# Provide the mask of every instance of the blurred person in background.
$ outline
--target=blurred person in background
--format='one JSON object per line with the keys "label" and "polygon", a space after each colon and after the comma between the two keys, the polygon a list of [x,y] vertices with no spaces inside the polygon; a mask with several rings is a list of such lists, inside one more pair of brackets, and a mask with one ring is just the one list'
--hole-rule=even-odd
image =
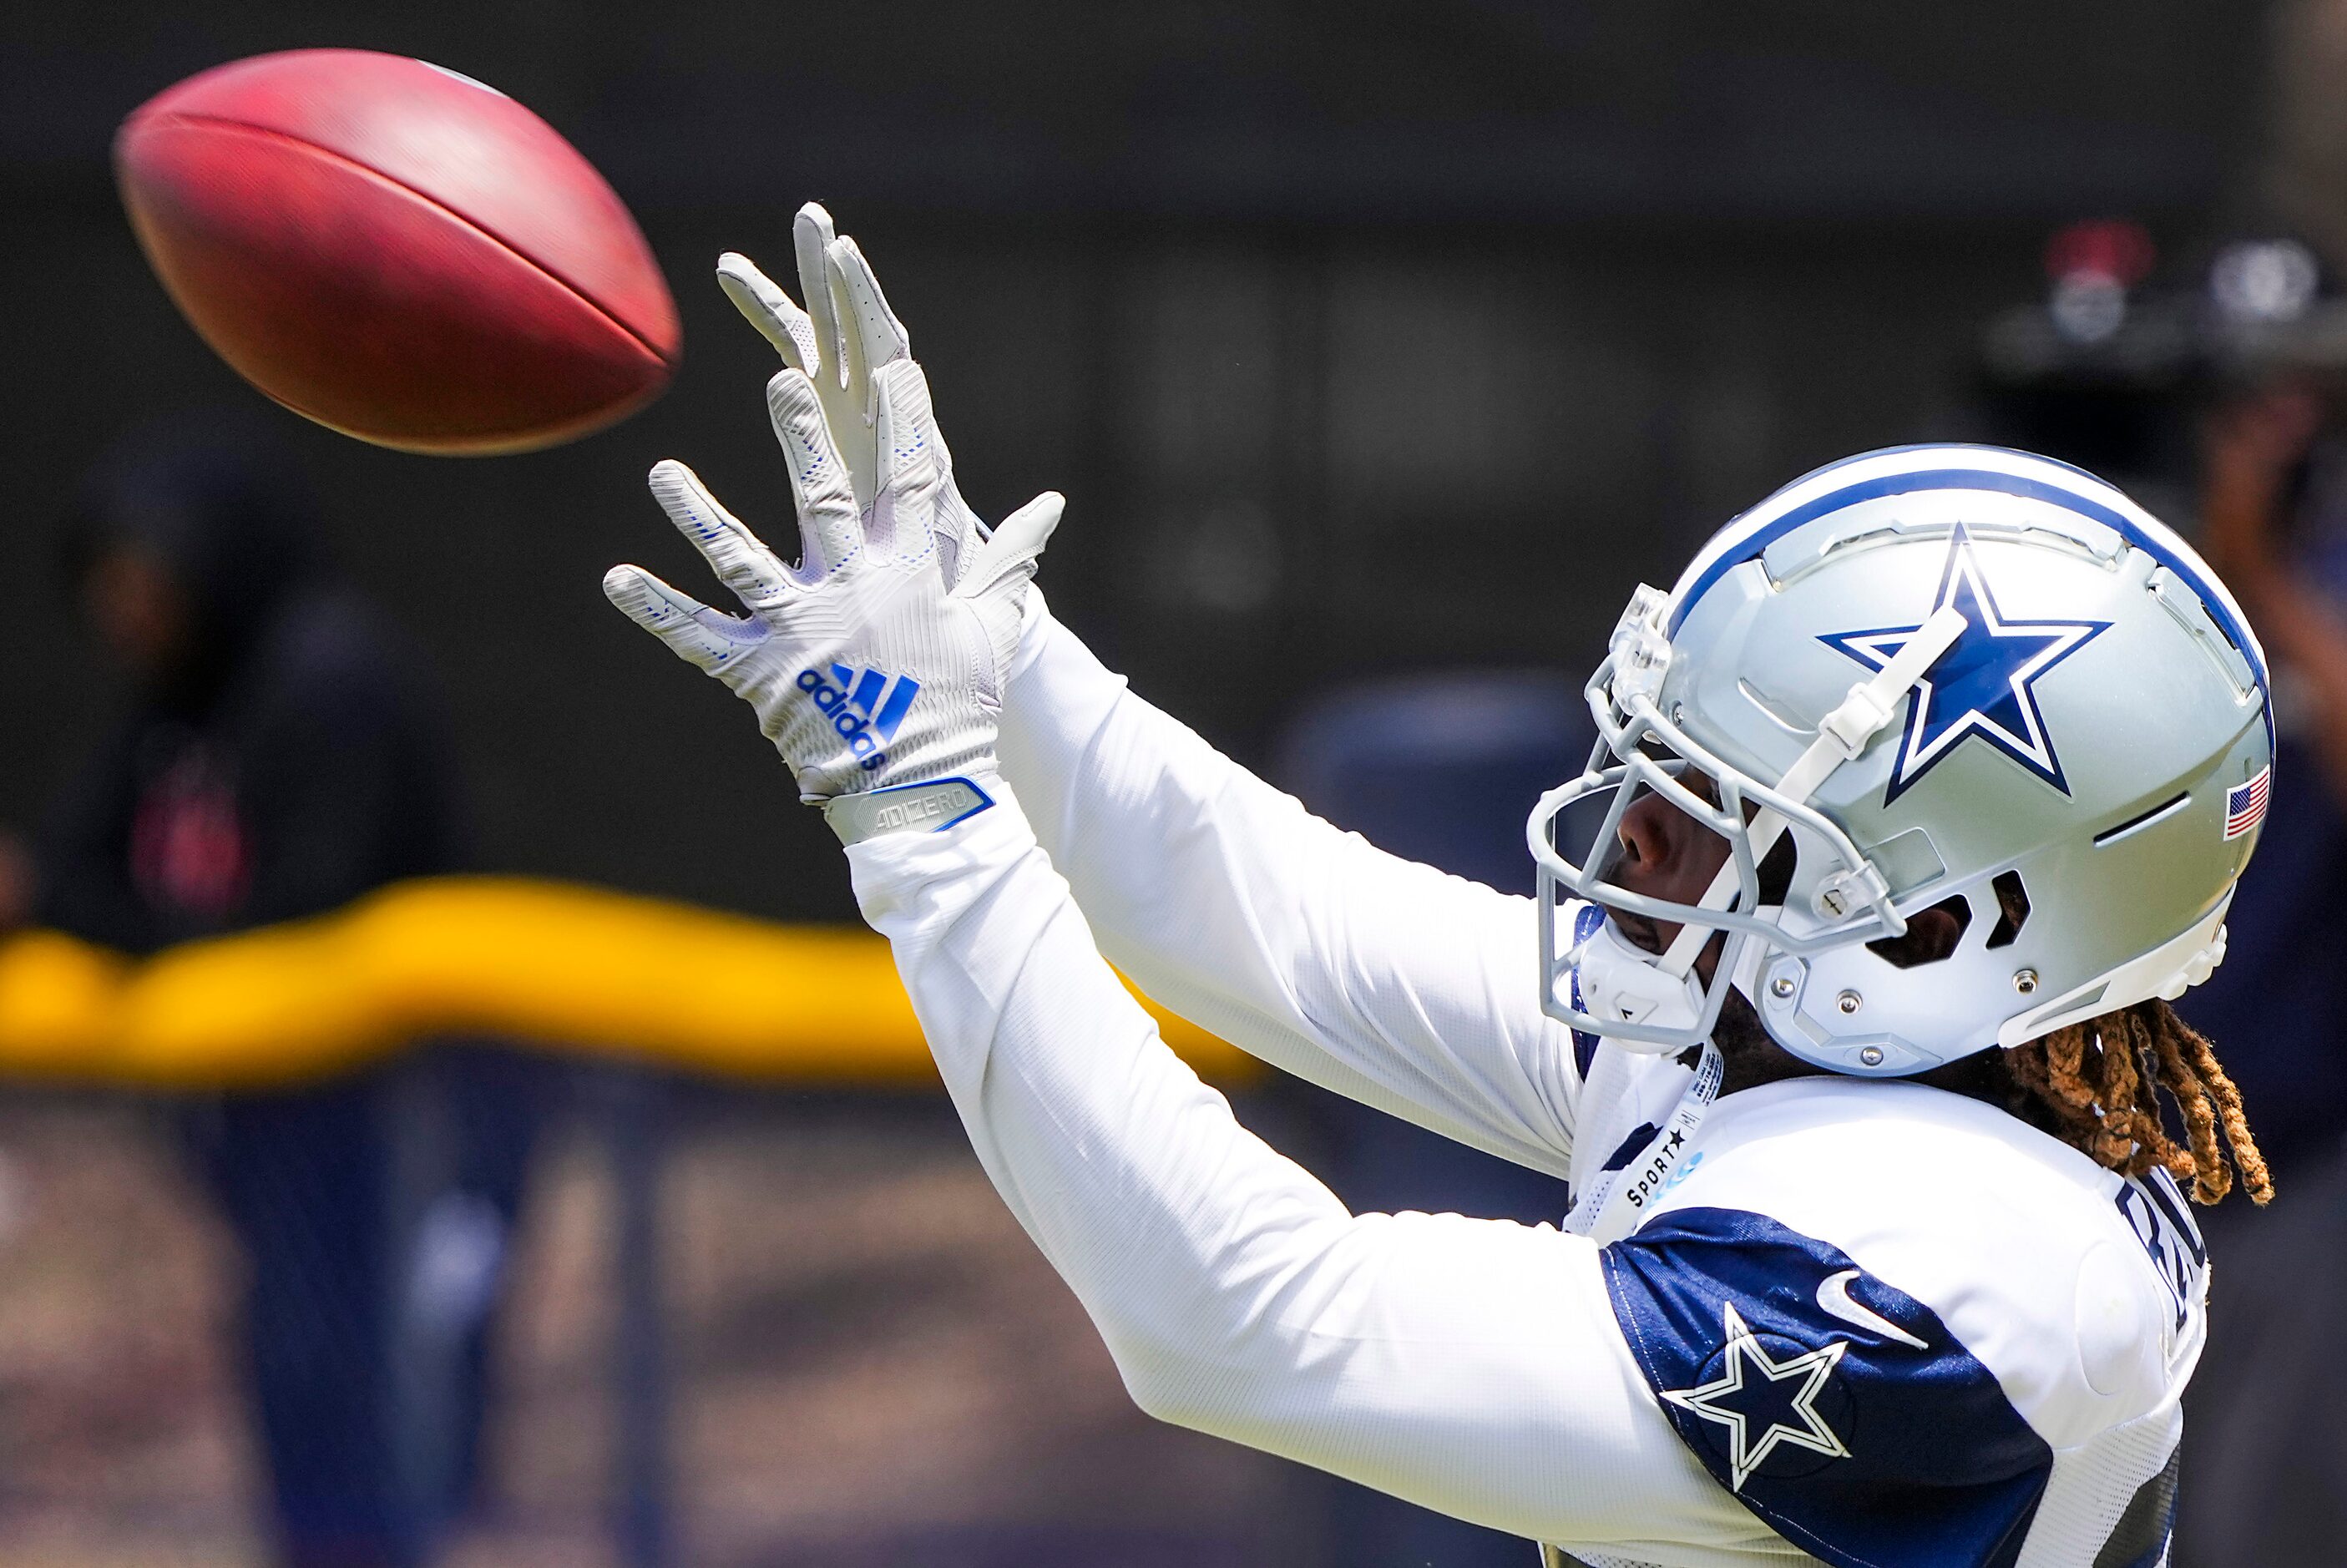
{"label": "blurred person in background", "polygon": [[[128,710],[64,790],[32,846],[0,864],[17,917],[141,957],[185,941],[326,913],[391,881],[456,868],[461,839],[451,743],[421,660],[323,564],[314,507],[300,484],[249,435],[176,425],[135,435],[90,477],[67,520],[62,545],[67,587],[129,682]],[[189,1106],[179,1118],[192,1159],[240,1242],[248,1271],[242,1348],[284,1563],[343,1568],[420,1562],[470,1490],[483,1407],[484,1336],[519,1193],[530,1116],[513,1068],[471,1053],[438,1052],[313,1084],[236,1091]]]}
{"label": "blurred person in background", "polygon": [[2209,1479],[2179,1512],[2177,1563],[2204,1568],[2241,1562],[2335,1563],[2347,1520],[2347,1377],[2307,1348],[2319,1343],[2347,1280],[2347,1148],[2339,1132],[2347,1110],[2347,971],[2338,960],[2347,938],[2347,446],[2338,382],[2294,373],[2267,377],[2222,398],[2204,424],[2201,489],[2203,541],[2209,559],[2235,587],[2275,662],[2281,732],[2270,833],[2290,851],[2270,858],[2230,911],[2229,959],[2187,1009],[2197,1025],[2258,1042],[2239,1058],[2240,1086],[2260,1117],[2276,1170],[2303,1196],[2287,1214],[2210,1216],[2211,1247],[2225,1254],[2207,1356],[2189,1410],[2188,1461]]}
{"label": "blurred person in background", "polygon": [[2332,1033],[2314,1023],[2347,1007],[2346,976],[2332,963],[2314,958],[2347,942],[2347,913],[2338,891],[2347,881],[2347,445],[2340,441],[2322,386],[2301,374],[2268,380],[2221,400],[2206,420],[2202,456],[2202,540],[2211,562],[2233,583],[2277,665],[2280,732],[2277,773],[2291,783],[2275,796],[2273,825],[2292,848],[2250,884],[2229,925],[2234,938],[2226,966],[2196,1001],[2198,1015],[2260,1041],[2260,1050],[2243,1064],[2242,1087],[2260,1108],[2272,1162],[2284,1168],[2322,1163],[2339,1145],[2340,1113],[2347,1111],[2347,1063]]}
{"label": "blurred person in background", "polygon": [[2199,496],[2205,552],[2238,593],[2275,661],[2280,735],[2270,836],[2288,852],[2266,856],[2228,918],[2233,934],[2227,963],[2190,1002],[2194,1023],[2256,1039],[2259,1050],[2239,1054],[2240,1079],[2276,1166],[2296,1193],[2291,1209],[2248,1222],[2219,1215],[2211,1245],[2227,1252],[2206,1361],[2189,1411],[2187,1461],[2207,1479],[2178,1512],[2178,1568],[2219,1568],[2236,1563],[2335,1563],[2347,1532],[2347,1376],[2320,1353],[2335,1303],[2347,1289],[2347,365],[2341,354],[2347,302],[2312,297],[2319,265],[2335,283],[2347,264],[2347,0],[2286,0],[2271,10],[2265,149],[2250,201],[2280,229],[2304,241],[2298,287],[2311,295],[2287,323],[2272,323],[2282,362],[2237,378],[2202,422]]}
{"label": "blurred person in background", "polygon": [[2209,302],[2227,375],[2199,426],[2198,484],[2204,553],[2235,589],[2277,666],[2280,752],[2270,832],[2291,855],[2270,857],[2229,920],[2235,938],[2224,969],[2194,999],[2202,1016],[2261,1042],[2257,1059],[2243,1062],[2242,1088],[2259,1108],[2266,1146],[2278,1166],[2312,1164],[2334,1153],[2347,1102],[2347,1059],[2321,1023],[2347,1007],[2347,978],[2331,957],[2347,934],[2338,887],[2347,885],[2347,302],[2336,286],[2347,264],[2347,0],[2286,0],[2271,8],[2267,44],[2268,95],[2260,164],[2239,201],[2270,234],[2220,248],[2209,279]]}

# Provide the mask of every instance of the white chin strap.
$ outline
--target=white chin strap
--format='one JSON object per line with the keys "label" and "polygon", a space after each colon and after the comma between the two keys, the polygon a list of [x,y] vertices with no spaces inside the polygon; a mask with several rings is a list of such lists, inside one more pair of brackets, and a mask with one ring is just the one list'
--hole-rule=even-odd
{"label": "white chin strap", "polygon": [[[1609,920],[1581,946],[1576,957],[1584,1010],[1595,1017],[1669,1029],[1694,1030],[1705,1017],[1706,992],[1693,972],[1696,960],[1717,928],[1688,921],[1659,959],[1627,945]],[[1853,686],[1845,701],[1822,721],[1816,739],[1788,769],[1776,786],[1778,794],[1803,804],[1835,769],[1858,755],[1895,714],[1907,693],[1963,631],[1966,620],[1951,606],[1938,610],[1872,679]],[[1746,829],[1751,859],[1756,866],[1766,857],[1788,826],[1778,812],[1763,808]],[[1720,867],[1696,907],[1723,911],[1734,901],[1739,882],[1733,858]],[[1763,944],[1748,937],[1737,941],[1728,981],[1747,991],[1759,966]],[[1674,1046],[1615,1040],[1628,1050],[1665,1054]]]}
{"label": "white chin strap", "polygon": [[[1706,1000],[1705,990],[1693,973],[1675,977],[1665,972],[1654,957],[1627,944],[1609,920],[1576,948],[1570,959],[1578,977],[1583,1009],[1594,1017],[1663,1029],[1692,1031],[1702,1026]],[[1747,992],[1759,967],[1765,946],[1749,937],[1730,937],[1732,958],[1727,982]],[[1635,1054],[1668,1055],[1685,1048],[1674,1043],[1616,1038],[1614,1043]]]}
{"label": "white chin strap", "polygon": [[[1578,979],[1582,1009],[1596,1018],[1665,1029],[1692,1030],[1699,1025],[1706,998],[1694,974],[1669,974],[1652,956],[1629,945],[1609,919],[1579,946],[1570,958]],[[1667,1044],[1620,1040],[1624,1048],[1636,1052],[1662,1054],[1676,1049]]]}

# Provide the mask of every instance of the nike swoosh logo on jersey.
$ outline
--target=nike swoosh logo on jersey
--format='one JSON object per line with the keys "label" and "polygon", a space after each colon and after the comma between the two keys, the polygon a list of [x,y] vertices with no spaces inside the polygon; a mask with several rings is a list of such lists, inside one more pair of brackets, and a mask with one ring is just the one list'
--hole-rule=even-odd
{"label": "nike swoosh logo on jersey", "polygon": [[1888,1319],[1856,1301],[1849,1293],[1850,1283],[1859,1276],[1860,1271],[1852,1267],[1829,1276],[1819,1286],[1815,1297],[1820,1309],[1836,1318],[1884,1337],[1921,1349],[1930,1348],[1925,1341],[1905,1331]]}

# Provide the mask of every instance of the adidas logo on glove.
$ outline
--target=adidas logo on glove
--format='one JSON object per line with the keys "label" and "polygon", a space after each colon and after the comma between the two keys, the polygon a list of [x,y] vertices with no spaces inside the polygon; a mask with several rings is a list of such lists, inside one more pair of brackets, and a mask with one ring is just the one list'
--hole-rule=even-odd
{"label": "adidas logo on glove", "polygon": [[909,677],[898,677],[892,685],[882,671],[867,669],[859,672],[843,665],[829,665],[830,680],[812,668],[799,673],[795,684],[809,693],[816,707],[830,718],[833,729],[844,738],[864,771],[877,772],[888,760],[880,746],[894,737],[921,685]]}

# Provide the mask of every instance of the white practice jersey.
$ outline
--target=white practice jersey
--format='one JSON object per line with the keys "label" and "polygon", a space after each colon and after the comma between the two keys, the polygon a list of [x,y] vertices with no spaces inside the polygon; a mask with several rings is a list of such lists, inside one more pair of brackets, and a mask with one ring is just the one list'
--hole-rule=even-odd
{"label": "white practice jersey", "polygon": [[[849,851],[860,903],[887,937],[977,1153],[1010,1208],[1084,1303],[1144,1409],[1550,1546],[1586,1565],[2150,1568],[2166,1558],[2182,1391],[2201,1347],[2205,1255],[2178,1192],[2164,1175],[2129,1183],[1990,1105],[1911,1083],[1807,1077],[1722,1097],[1697,1123],[1676,1121],[1693,1068],[1573,1035],[1540,1009],[1533,904],[1395,858],[1317,819],[1132,694],[1048,616],[1030,624],[1007,702],[1001,760],[1014,796],[946,833],[874,838]],[[1162,1002],[1282,1069],[1560,1180],[1557,1226],[1438,1214],[1352,1214],[1314,1177],[1260,1142],[1172,1053],[1102,961],[1103,954]],[[1610,1194],[1600,1214],[1571,1194]]]}

